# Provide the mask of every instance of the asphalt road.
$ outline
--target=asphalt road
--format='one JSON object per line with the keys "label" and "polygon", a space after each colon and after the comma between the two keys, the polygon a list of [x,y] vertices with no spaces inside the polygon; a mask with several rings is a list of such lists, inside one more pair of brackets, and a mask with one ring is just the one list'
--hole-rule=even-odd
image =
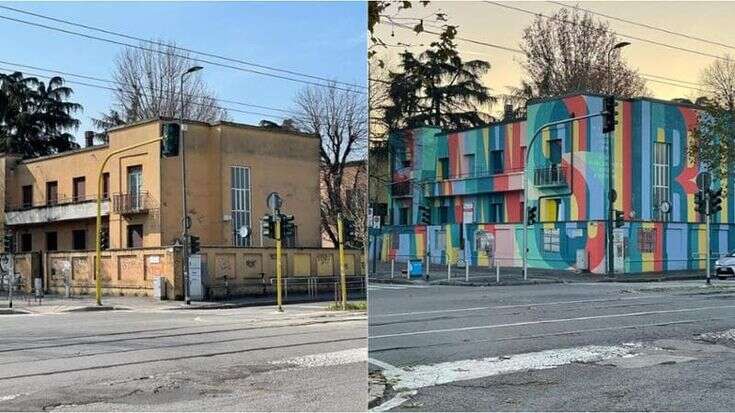
{"label": "asphalt road", "polygon": [[40,315],[0,315],[0,411],[32,410],[103,411],[268,411],[363,411],[367,405],[366,364],[366,318],[364,313],[341,313],[324,311],[326,304],[286,305],[286,313],[278,314],[270,307],[217,310],[165,310],[64,313]]}
{"label": "asphalt road", "polygon": [[735,404],[735,281],[721,281],[712,288],[703,288],[700,281],[653,283],[580,283],[494,287],[468,287],[374,284],[369,286],[369,354],[371,371],[381,371],[390,385],[383,398],[375,403],[374,410],[448,411],[511,410],[517,411],[650,410],[734,411]]}

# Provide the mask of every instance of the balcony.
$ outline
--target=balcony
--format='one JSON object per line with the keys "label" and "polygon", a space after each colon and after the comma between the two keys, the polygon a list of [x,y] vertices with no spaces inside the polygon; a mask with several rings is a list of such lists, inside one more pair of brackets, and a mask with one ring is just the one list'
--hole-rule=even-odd
{"label": "balcony", "polygon": [[150,207],[150,198],[147,191],[143,191],[138,193],[113,194],[113,213],[124,215],[141,214],[147,213]]}
{"label": "balcony", "polygon": [[562,166],[559,164],[552,164],[542,168],[538,168],[534,170],[534,185],[540,187],[552,187],[567,186],[566,174],[567,168]]}
{"label": "balcony", "polygon": [[[74,197],[72,198],[63,198],[39,204],[11,205],[6,205],[6,221],[7,225],[16,225],[39,224],[52,222],[88,219],[96,217],[96,197]],[[110,205],[109,199],[104,199],[101,204],[101,216],[107,216],[110,212]]]}

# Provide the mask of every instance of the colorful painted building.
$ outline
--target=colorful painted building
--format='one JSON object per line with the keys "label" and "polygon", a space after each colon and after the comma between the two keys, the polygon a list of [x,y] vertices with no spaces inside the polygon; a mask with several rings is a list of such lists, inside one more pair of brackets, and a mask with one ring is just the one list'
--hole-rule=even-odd
{"label": "colorful painted building", "polygon": [[[607,135],[602,133],[602,117],[597,116],[544,129],[534,143],[525,166],[524,162],[528,139],[545,123],[602,112],[603,96],[586,94],[529,102],[526,118],[467,130],[446,132],[429,127],[403,131],[390,137],[392,175],[389,226],[385,227],[377,245],[381,260],[429,257],[433,263],[465,261],[479,266],[520,266],[523,237],[523,174],[528,178],[528,207],[537,206],[538,222],[528,228],[529,267],[586,270],[596,273],[605,273],[608,178]],[[628,273],[705,268],[706,263],[706,233],[704,217],[694,211],[695,179],[700,169],[687,155],[700,114],[696,106],[644,98],[616,100],[618,122],[612,137],[613,186],[617,195],[613,208],[624,212],[624,226],[614,229],[612,258],[615,271]],[[713,217],[711,230],[713,256],[735,249],[734,202],[729,182],[714,182],[725,189],[722,211]]]}

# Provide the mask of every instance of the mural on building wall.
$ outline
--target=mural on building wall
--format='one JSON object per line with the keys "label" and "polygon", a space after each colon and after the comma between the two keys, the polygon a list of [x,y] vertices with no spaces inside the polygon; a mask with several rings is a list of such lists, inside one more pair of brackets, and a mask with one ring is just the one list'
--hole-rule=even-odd
{"label": "mural on building wall", "polygon": [[[411,170],[414,183],[406,194],[393,198],[393,217],[400,213],[399,208],[412,208],[408,226],[385,227],[380,243],[381,258],[403,260],[428,254],[433,262],[466,260],[474,265],[521,265],[523,156],[527,141],[544,123],[601,112],[602,97],[578,95],[534,103],[528,106],[528,119],[457,132],[442,133],[426,128],[393,136],[394,148],[412,148],[403,152],[412,157]],[[647,99],[617,101],[618,121],[612,140],[613,186],[618,196],[613,207],[623,212],[626,223],[615,231],[613,259],[616,271],[637,272],[704,268],[706,240],[703,219],[694,211],[695,179],[700,167],[687,156],[692,130],[697,127],[698,113],[694,107]],[[602,133],[602,118],[596,117],[545,129],[534,143],[525,172],[529,181],[529,205],[538,207],[539,223],[529,227],[529,266],[542,268],[568,269],[580,266],[597,273],[605,271],[605,227],[608,166],[607,138]],[[727,189],[721,212],[712,218],[712,251],[720,254],[735,248],[735,230],[730,223],[735,200]],[[431,225],[418,225],[417,205],[431,207]],[[407,176],[403,170],[394,170],[394,179]],[[714,186],[731,187],[729,182],[716,182]]]}

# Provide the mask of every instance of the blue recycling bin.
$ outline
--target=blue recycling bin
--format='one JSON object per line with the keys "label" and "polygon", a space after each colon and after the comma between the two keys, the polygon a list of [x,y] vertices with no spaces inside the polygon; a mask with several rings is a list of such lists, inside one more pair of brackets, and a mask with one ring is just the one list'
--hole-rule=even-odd
{"label": "blue recycling bin", "polygon": [[421,278],[423,275],[423,261],[419,259],[410,259],[408,265],[409,278]]}

